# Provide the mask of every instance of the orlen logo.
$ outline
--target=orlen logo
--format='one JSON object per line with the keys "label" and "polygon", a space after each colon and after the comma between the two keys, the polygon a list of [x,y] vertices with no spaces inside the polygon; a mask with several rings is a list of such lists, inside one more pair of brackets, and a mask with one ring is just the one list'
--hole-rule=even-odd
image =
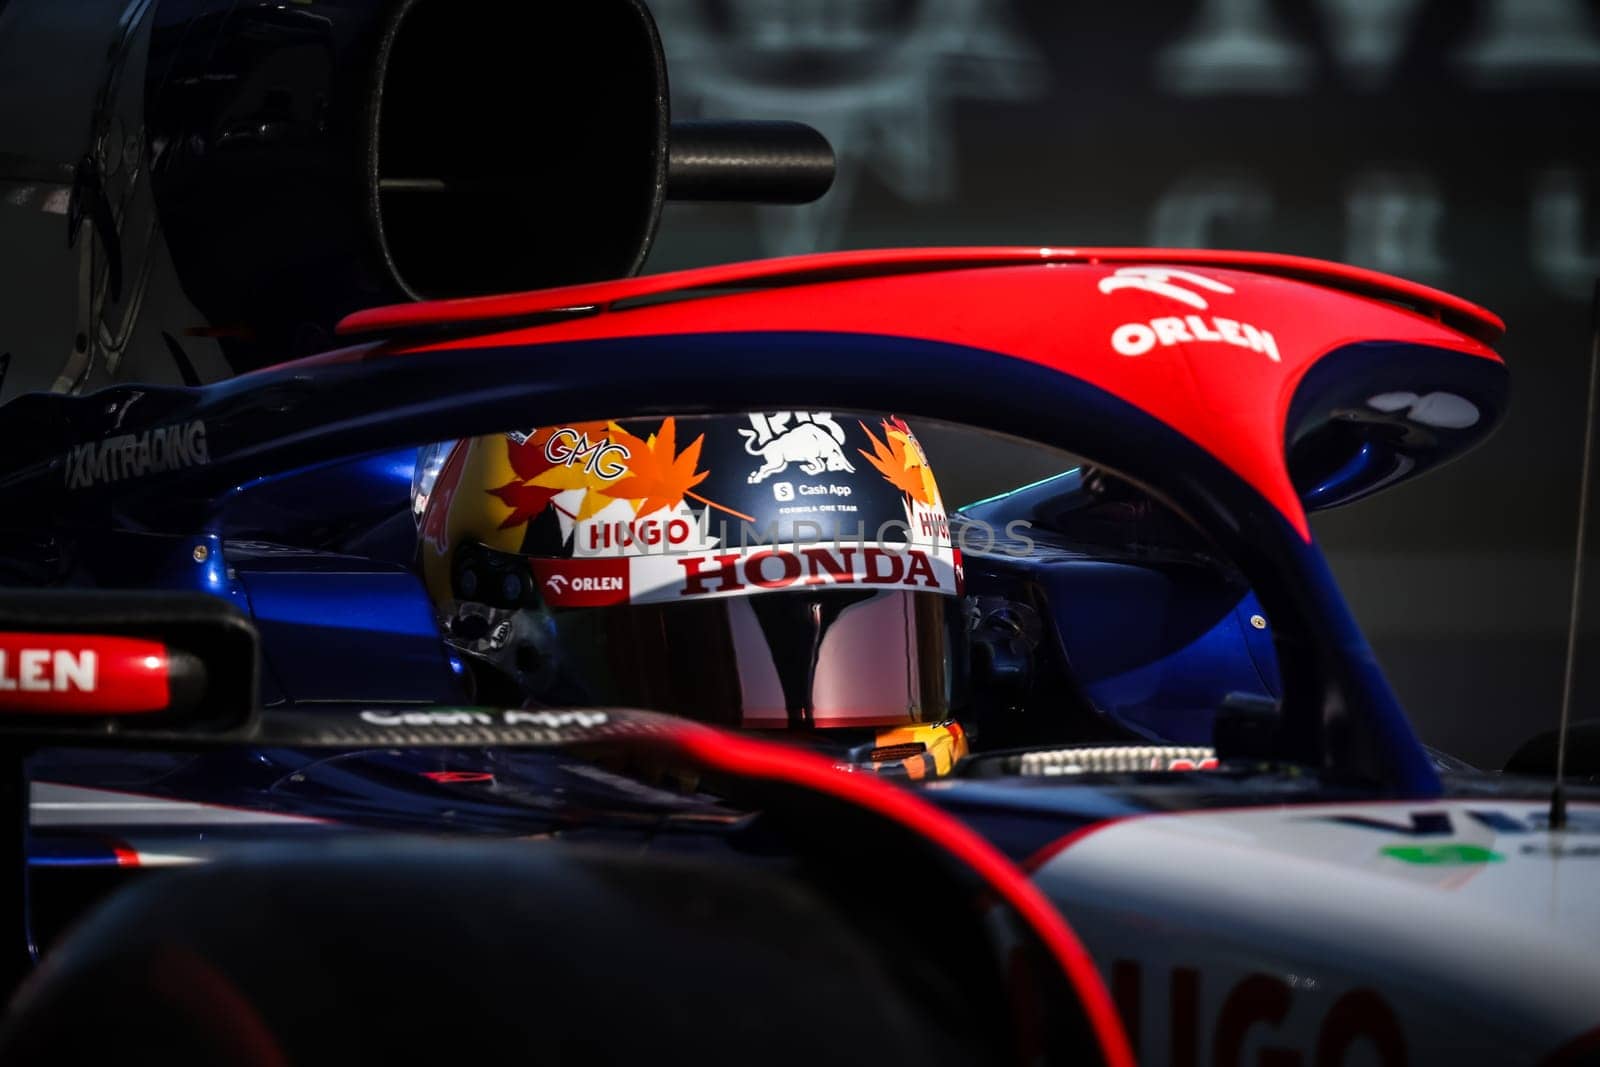
{"label": "orlen logo", "polygon": [[562,560],[534,559],[529,561],[548,605],[560,607],[585,607],[606,606],[626,602],[628,598],[628,559],[606,557]]}
{"label": "orlen logo", "polygon": [[[1251,324],[1227,317],[1189,314],[1181,316],[1162,316],[1145,321],[1125,323],[1115,328],[1110,339],[1113,350],[1124,356],[1143,356],[1158,346],[1169,347],[1180,344],[1226,344],[1264,354],[1274,362],[1282,362],[1276,339],[1271,332]],[[1097,289],[1106,295],[1128,288],[1151,293],[1201,311],[1209,310],[1209,303],[1202,291],[1231,295],[1236,291],[1227,284],[1194,272],[1160,267],[1124,267],[1101,279]]]}
{"label": "orlen logo", "polygon": [[97,689],[98,657],[96,651],[85,649],[24,648],[16,651],[14,661],[6,649],[0,649],[0,691],[51,692],[70,692],[74,690],[92,693]]}
{"label": "orlen logo", "polygon": [[25,633],[0,634],[0,711],[108,714],[158,711],[169,703],[169,658],[163,644],[134,638]]}
{"label": "orlen logo", "polygon": [[619,576],[576,577],[568,581],[560,574],[552,577],[549,584],[554,588],[559,581],[561,589],[576,592],[621,592],[625,587],[625,581]]}
{"label": "orlen logo", "polygon": [[1132,288],[1149,292],[1182,302],[1198,310],[1208,310],[1208,302],[1196,289],[1203,289],[1214,293],[1231,294],[1236,291],[1226,284],[1193,272],[1159,267],[1124,267],[1101,279],[1097,287],[1102,294],[1109,294],[1121,289]]}

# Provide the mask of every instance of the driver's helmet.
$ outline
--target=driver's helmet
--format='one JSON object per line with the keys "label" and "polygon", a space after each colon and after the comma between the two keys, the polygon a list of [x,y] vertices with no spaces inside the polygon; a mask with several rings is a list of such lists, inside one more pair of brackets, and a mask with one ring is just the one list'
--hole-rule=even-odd
{"label": "driver's helmet", "polygon": [[451,444],[421,509],[420,560],[447,639],[464,654],[482,703],[640,707],[733,728],[793,731],[833,752],[842,765],[926,776],[945,773],[966,750],[968,738],[955,718],[963,703],[966,657],[959,560],[926,455],[908,425],[896,417],[791,411],[567,423]]}

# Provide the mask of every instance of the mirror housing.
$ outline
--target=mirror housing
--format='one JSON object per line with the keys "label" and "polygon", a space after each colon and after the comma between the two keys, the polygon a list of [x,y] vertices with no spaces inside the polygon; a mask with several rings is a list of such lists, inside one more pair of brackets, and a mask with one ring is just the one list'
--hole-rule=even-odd
{"label": "mirror housing", "polygon": [[43,742],[125,742],[148,734],[204,736],[230,733],[251,724],[257,701],[258,639],[254,628],[236,607],[206,594],[154,594],[90,590],[53,590],[0,593],[0,738],[23,744]]}

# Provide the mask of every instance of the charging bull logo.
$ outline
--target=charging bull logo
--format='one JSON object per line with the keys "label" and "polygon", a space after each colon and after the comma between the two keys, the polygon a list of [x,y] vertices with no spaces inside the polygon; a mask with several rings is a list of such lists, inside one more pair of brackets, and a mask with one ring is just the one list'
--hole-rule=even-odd
{"label": "charging bull logo", "polygon": [[748,484],[758,484],[771,476],[785,471],[792,462],[805,474],[813,476],[828,472],[855,472],[843,451],[845,433],[828,412],[778,412],[768,415],[750,414],[753,429],[740,429],[747,453],[762,460],[762,465],[747,477]]}

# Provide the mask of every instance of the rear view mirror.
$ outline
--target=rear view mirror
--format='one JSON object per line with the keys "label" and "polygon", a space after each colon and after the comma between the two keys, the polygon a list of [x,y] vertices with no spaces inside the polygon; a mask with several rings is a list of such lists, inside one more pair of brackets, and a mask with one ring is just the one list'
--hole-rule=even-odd
{"label": "rear view mirror", "polygon": [[201,734],[231,731],[249,723],[257,698],[257,635],[248,621],[227,602],[204,594],[163,594],[50,590],[0,593],[0,737],[23,741],[124,740],[147,732]]}

